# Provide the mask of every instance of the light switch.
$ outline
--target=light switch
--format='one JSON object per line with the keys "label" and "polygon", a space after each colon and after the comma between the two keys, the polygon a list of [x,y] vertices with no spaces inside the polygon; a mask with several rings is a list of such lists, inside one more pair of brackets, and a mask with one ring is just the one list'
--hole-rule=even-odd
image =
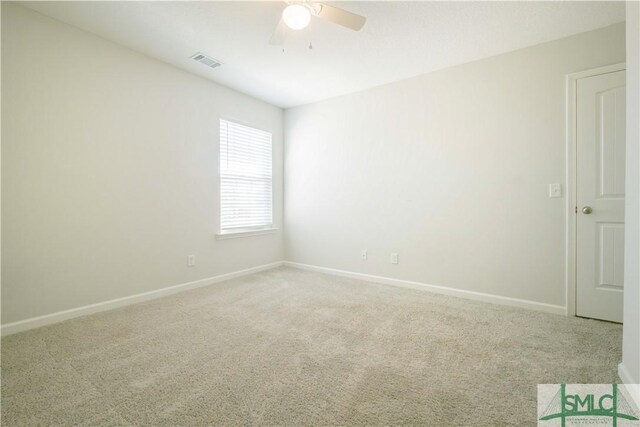
{"label": "light switch", "polygon": [[549,197],[552,198],[558,198],[562,197],[562,187],[560,183],[549,184]]}

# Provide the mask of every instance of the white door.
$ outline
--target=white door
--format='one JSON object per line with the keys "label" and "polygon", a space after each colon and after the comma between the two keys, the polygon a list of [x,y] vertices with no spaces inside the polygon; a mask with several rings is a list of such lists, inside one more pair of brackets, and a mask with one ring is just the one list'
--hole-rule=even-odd
{"label": "white door", "polygon": [[580,316],[618,322],[622,322],[623,292],[625,166],[625,71],[618,71],[577,80],[577,222],[577,291],[576,314]]}

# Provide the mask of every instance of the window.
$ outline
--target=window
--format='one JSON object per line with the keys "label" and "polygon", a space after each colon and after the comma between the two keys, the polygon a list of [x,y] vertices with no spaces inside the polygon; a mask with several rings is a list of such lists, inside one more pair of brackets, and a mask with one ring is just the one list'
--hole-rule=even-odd
{"label": "window", "polygon": [[272,228],[272,134],[264,131],[222,119],[220,119],[220,230],[221,234],[268,229]]}

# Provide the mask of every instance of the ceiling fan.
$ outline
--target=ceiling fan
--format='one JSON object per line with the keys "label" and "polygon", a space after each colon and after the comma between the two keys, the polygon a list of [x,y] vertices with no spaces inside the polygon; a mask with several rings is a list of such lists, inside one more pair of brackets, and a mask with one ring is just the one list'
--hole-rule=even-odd
{"label": "ceiling fan", "polygon": [[358,31],[365,25],[366,18],[351,12],[332,6],[323,3],[295,2],[286,2],[287,4],[282,13],[282,16],[272,36],[269,43],[273,45],[281,45],[285,42],[286,34],[288,29],[299,30],[306,28],[309,24],[313,16],[323,20],[334,23],[353,30]]}

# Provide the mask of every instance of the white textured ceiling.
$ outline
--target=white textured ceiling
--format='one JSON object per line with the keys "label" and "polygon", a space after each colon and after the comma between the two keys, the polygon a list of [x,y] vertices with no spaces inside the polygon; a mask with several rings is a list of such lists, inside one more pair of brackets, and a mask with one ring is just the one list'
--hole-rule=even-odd
{"label": "white textured ceiling", "polygon": [[[25,6],[196,74],[284,108],[309,103],[395,81],[450,66],[506,52],[624,21],[624,2],[327,2],[368,17],[360,33],[314,19],[308,30],[290,33],[284,48],[269,45],[268,41],[285,4],[281,2],[109,2],[91,1],[53,2],[22,2]],[[223,62],[223,67],[211,69],[188,58],[196,52],[203,52]],[[313,50],[306,48],[312,39]]]}

